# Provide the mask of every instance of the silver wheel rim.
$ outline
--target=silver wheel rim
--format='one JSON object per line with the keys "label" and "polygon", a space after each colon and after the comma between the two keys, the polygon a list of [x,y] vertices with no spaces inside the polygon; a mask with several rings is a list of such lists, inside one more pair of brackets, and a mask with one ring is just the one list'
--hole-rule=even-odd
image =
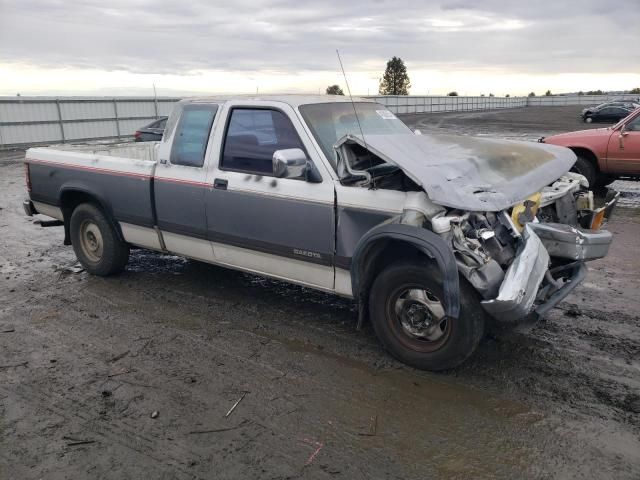
{"label": "silver wheel rim", "polygon": [[587,122],[585,123],[590,123],[592,122],[592,118],[591,117],[587,117],[585,121]]}
{"label": "silver wheel rim", "polygon": [[97,224],[89,220],[82,221],[80,228],[80,241],[82,250],[86,257],[92,262],[97,263],[102,259],[104,245],[101,232]]}
{"label": "silver wheel rim", "polygon": [[403,291],[398,297],[394,306],[395,312],[399,319],[403,330],[408,336],[433,342],[438,340],[446,333],[446,318],[444,308],[440,300],[431,291],[414,288],[410,288]]}

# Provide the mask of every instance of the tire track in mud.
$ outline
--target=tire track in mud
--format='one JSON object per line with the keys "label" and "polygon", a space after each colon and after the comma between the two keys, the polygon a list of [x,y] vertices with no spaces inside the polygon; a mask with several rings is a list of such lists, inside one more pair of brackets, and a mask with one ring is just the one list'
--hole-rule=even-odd
{"label": "tire track in mud", "polygon": [[[543,401],[551,402],[554,407],[578,418],[601,418],[625,424],[636,434],[640,434],[640,418],[636,413],[640,406],[637,356],[627,355],[627,349],[606,349],[606,344],[598,341],[597,330],[602,329],[600,317],[588,317],[584,311],[580,318],[589,324],[578,325],[567,319],[565,312],[573,310],[570,306],[564,311],[557,309],[551,312],[550,318],[526,334],[508,334],[489,341],[479,350],[479,356],[484,358],[475,360],[463,368],[467,372],[475,371],[477,375],[496,381],[501,378],[507,382],[518,396],[525,395],[539,404]],[[638,341],[619,338],[605,335],[615,339],[614,345],[632,345],[631,354],[638,349]],[[607,319],[607,326],[611,327],[611,319]],[[493,351],[492,345],[498,346],[498,351]],[[626,324],[627,318],[620,323]]]}
{"label": "tire track in mud", "polygon": [[[66,399],[57,394],[55,402],[51,405],[51,393],[47,396],[35,388],[31,388],[21,385],[18,392],[22,399],[26,401],[39,397],[39,403],[41,407],[46,408],[66,418],[65,412],[75,411],[75,417],[79,419],[86,425],[91,424],[91,431],[107,436],[113,441],[117,432],[123,432],[125,438],[121,438],[117,441],[124,446],[140,453],[144,454],[157,461],[161,460],[149,453],[155,449],[166,450],[170,447],[175,451],[175,444],[165,444],[155,438],[143,437],[124,421],[112,421],[113,426],[107,428],[104,424],[96,425],[91,416],[88,412],[94,408],[77,397]],[[253,361],[247,357],[225,351],[224,355],[237,362],[237,369],[249,363],[253,366],[265,369],[269,372],[264,378],[271,379],[275,375],[284,377],[284,372],[268,365]],[[97,340],[92,342],[93,354],[96,360],[100,360],[116,353],[108,343]],[[63,333],[59,331],[59,341],[72,341],[81,342],[84,338],[82,334],[74,335],[75,330],[71,324],[71,329]],[[174,381],[164,381],[162,387],[165,392],[174,393],[177,389]],[[138,363],[136,367],[137,373],[151,379],[154,375],[152,371],[144,371]],[[205,343],[190,335],[190,340],[200,342],[207,352],[214,346],[210,343]],[[272,396],[287,397],[287,393],[282,393],[280,387],[273,387]],[[55,336],[54,332],[42,332],[42,340],[52,340]],[[279,431],[280,443],[285,443],[288,438],[285,431]],[[268,429],[272,432],[278,432],[277,423],[271,422]],[[268,427],[254,421],[250,421],[249,425],[258,425],[264,429]],[[188,458],[188,451],[180,452],[180,458]],[[145,440],[146,447],[142,448],[136,440]],[[291,464],[300,463],[300,459],[295,459],[289,458]],[[216,346],[215,355],[220,353],[219,346]],[[167,389],[167,383],[175,388]],[[318,424],[314,430],[321,430]],[[96,379],[92,379],[89,383],[95,383]],[[346,462],[348,458],[344,457],[342,461]],[[178,462],[175,456],[171,459]],[[198,355],[201,360],[205,357]],[[183,387],[183,383],[176,386]],[[102,334],[97,336],[102,339]]]}
{"label": "tire track in mud", "polygon": [[[382,450],[375,448],[369,454],[367,446],[357,447],[362,441],[354,425],[342,430],[337,430],[333,427],[327,427],[323,419],[330,417],[329,412],[309,417],[309,410],[300,407],[301,399],[287,393],[286,390],[304,391],[306,396],[317,396],[329,395],[334,403],[348,404],[353,402],[352,392],[348,390],[336,389],[327,390],[327,384],[324,378],[317,379],[312,376],[303,376],[309,371],[304,369],[292,374],[291,369],[287,367],[288,361],[287,347],[277,342],[272,352],[265,352],[271,364],[265,377],[271,381],[275,372],[271,362],[277,362],[275,367],[279,373],[286,368],[287,376],[281,379],[287,383],[286,388],[281,382],[263,387],[262,396],[273,398],[277,396],[287,398],[287,408],[300,408],[300,414],[293,411],[294,417],[303,421],[310,431],[324,432],[334,444],[349,445],[349,449],[357,448],[359,458],[369,459],[366,463],[374,465]],[[174,329],[168,329],[162,336],[171,336],[172,340],[169,344],[158,342],[157,348],[163,349],[168,356],[179,356],[189,352],[188,358],[197,358],[206,364],[208,358],[214,359],[219,355],[218,344],[224,344],[227,351],[232,345],[231,358],[233,365],[230,369],[237,370],[247,366],[251,367],[249,374],[254,377],[256,365],[246,358],[252,355],[253,347],[245,345],[247,338],[243,332],[228,332],[228,338],[203,340],[196,335],[189,332],[180,332],[176,338]],[[103,360],[124,350],[133,348],[128,344],[124,344],[116,349],[110,343],[99,339],[109,338],[110,330],[124,330],[128,325],[128,331],[142,335],[146,334],[118,317],[118,307],[113,307],[108,303],[111,311],[108,315],[109,326],[102,319],[88,319],[95,323],[96,329],[92,332],[97,339],[92,344],[91,356]],[[56,343],[61,342],[78,343],[87,337],[77,326],[79,322],[86,321],[81,310],[74,304],[71,313],[62,316],[63,322],[55,322],[56,330],[42,332],[43,339],[56,339]],[[287,444],[291,431],[280,426],[282,412],[276,412],[271,417],[261,418],[257,421],[270,431],[280,434],[280,443]],[[180,398],[175,398],[175,390],[184,386],[166,378],[162,386],[175,404]],[[147,383],[154,375],[153,368],[144,369],[145,365],[138,362],[136,366],[140,381]],[[378,410],[380,405],[372,404],[362,397],[359,401],[359,410],[372,412]],[[348,457],[331,450],[329,454],[343,465],[349,465]],[[404,399],[406,403],[425,401],[419,397],[410,396]],[[255,335],[251,339],[258,342],[268,338]],[[159,324],[148,325],[150,329],[157,329]],[[186,371],[191,370],[194,365],[187,365]],[[216,382],[215,372],[210,372]],[[68,328],[59,328],[66,323]],[[320,412],[327,409],[321,407]],[[388,440],[394,443],[398,440]]]}

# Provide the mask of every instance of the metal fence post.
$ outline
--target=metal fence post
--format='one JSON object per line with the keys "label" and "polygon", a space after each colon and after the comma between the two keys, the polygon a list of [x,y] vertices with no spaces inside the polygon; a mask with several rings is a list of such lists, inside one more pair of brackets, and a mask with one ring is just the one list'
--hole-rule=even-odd
{"label": "metal fence post", "polygon": [[55,101],[57,110],[59,127],[60,127],[61,139],[62,143],[65,143],[65,139],[64,124],[62,118],[60,105],[60,101],[57,97]]}
{"label": "metal fence post", "polygon": [[113,101],[115,120],[116,126],[116,130],[118,139],[121,139],[121,132],[119,122],[119,118],[117,105],[117,101],[114,97]]}

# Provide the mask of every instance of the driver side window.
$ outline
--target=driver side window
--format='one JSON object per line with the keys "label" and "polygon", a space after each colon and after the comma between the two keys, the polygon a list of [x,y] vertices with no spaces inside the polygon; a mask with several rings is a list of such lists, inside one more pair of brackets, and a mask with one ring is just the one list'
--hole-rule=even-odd
{"label": "driver side window", "polygon": [[640,115],[635,117],[636,118],[625,126],[626,131],[640,131]]}
{"label": "driver side window", "polygon": [[221,169],[267,176],[273,176],[273,168],[272,159],[275,151],[297,148],[306,151],[293,125],[288,117],[280,111],[272,109],[235,108],[230,112],[224,143],[221,161]]}

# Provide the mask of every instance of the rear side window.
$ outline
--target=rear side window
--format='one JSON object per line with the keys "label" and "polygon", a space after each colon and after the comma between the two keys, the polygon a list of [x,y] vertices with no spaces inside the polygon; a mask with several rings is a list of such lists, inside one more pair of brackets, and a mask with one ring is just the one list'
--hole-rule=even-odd
{"label": "rear side window", "polygon": [[283,113],[277,110],[237,108],[232,110],[228,123],[221,163],[221,169],[271,176],[273,175],[272,160],[273,154],[276,150],[296,148],[305,149],[290,119]]}
{"label": "rear side window", "polygon": [[183,109],[176,131],[173,142],[170,159],[171,164],[197,167],[202,167],[210,132],[217,109],[217,105],[187,105]]}

